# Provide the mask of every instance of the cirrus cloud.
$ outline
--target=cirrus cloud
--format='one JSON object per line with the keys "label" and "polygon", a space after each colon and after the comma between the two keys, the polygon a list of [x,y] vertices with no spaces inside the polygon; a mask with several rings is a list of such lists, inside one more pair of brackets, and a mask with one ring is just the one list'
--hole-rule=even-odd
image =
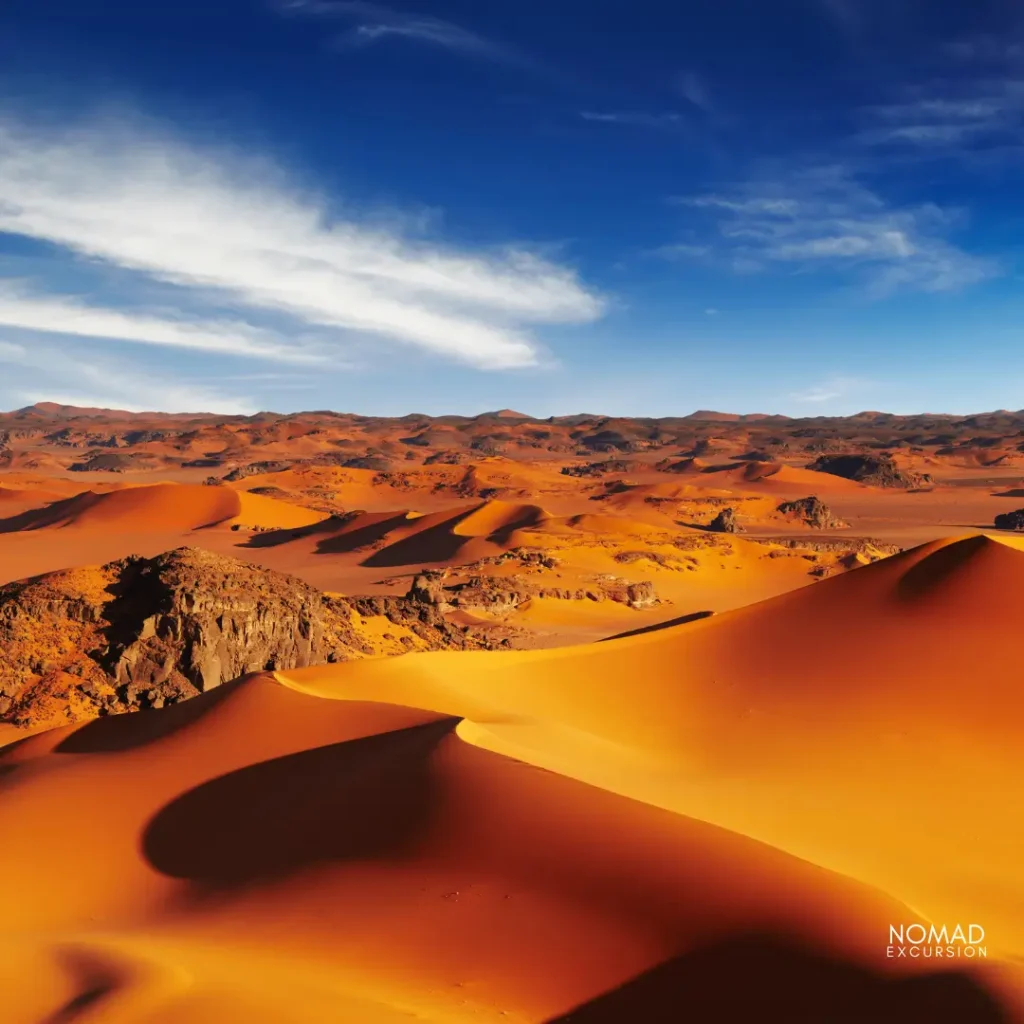
{"label": "cirrus cloud", "polygon": [[46,280],[0,294],[0,324],[56,334],[74,334],[271,360],[298,362],[334,358],[351,338],[390,348],[399,345],[489,371],[537,365],[542,345],[530,332],[534,325],[584,323],[604,315],[605,298],[585,286],[573,270],[522,248],[471,252],[334,212],[330,201],[299,189],[284,172],[259,157],[201,148],[138,124],[106,121],[65,129],[37,128],[10,117],[0,119],[0,232],[54,245],[59,255],[86,260],[123,275],[127,290],[140,280],[161,285],[173,315],[115,308],[62,294]]}

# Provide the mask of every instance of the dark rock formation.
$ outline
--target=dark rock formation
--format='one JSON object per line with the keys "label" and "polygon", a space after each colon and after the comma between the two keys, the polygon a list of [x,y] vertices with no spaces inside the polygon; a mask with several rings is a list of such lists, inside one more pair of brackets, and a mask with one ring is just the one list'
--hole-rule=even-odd
{"label": "dark rock formation", "polygon": [[623,460],[606,460],[601,461],[561,467],[560,473],[566,476],[579,478],[599,476],[609,473],[627,473],[638,467],[636,463]]}
{"label": "dark rock formation", "polygon": [[[158,706],[177,702],[252,671],[281,670],[404,650],[485,647],[491,643],[447,622],[433,606],[425,615],[422,595],[362,600],[328,596],[297,578],[193,548],[182,548],[150,559],[134,556],[93,569],[66,571],[0,587],[0,720],[22,725]],[[364,618],[383,614],[399,627],[384,646],[372,630],[363,631]]]}
{"label": "dark rock formation", "polygon": [[834,515],[827,505],[814,495],[803,498],[781,503],[776,509],[781,514],[795,518],[809,526],[816,529],[835,529],[847,527],[849,525]]}
{"label": "dark rock formation", "polygon": [[83,461],[72,464],[69,469],[75,472],[94,472],[99,471],[121,473],[133,470],[141,470],[152,468],[154,460],[145,456],[108,453],[91,454]]}
{"label": "dark rock formation", "polygon": [[244,466],[240,466],[234,469],[223,478],[228,482],[235,482],[251,476],[287,471],[295,465],[295,460],[288,461],[282,460],[251,462]]}
{"label": "dark rock formation", "polygon": [[741,531],[738,523],[735,509],[731,507],[727,507],[720,512],[711,522],[707,527],[711,532],[726,533],[737,533]]}
{"label": "dark rock formation", "polygon": [[899,545],[888,543],[872,538],[825,538],[815,539],[789,536],[785,537],[757,538],[753,542],[768,545],[777,545],[792,550],[800,550],[847,554],[863,554],[873,558],[884,557],[904,551]]}
{"label": "dark rock formation", "polygon": [[656,606],[659,601],[654,585],[649,580],[631,584],[624,591],[624,602],[628,607],[638,610]]}
{"label": "dark rock formation", "polygon": [[931,484],[933,479],[927,474],[918,474],[901,469],[891,456],[884,454],[868,456],[864,455],[838,454],[836,455],[824,455],[809,465],[808,469],[829,474],[873,486],[884,487],[914,488]]}
{"label": "dark rock formation", "polygon": [[534,598],[601,602],[608,600],[624,604],[637,610],[660,604],[654,585],[649,580],[633,583],[623,580],[597,579],[586,587],[571,588],[550,585],[532,579],[473,575],[456,581],[443,571],[429,571],[416,576],[405,600],[423,607],[435,609],[442,614],[456,610],[485,613],[498,616],[510,614],[523,604]]}
{"label": "dark rock formation", "polygon": [[1019,532],[1024,532],[1024,509],[1018,509],[1011,512],[997,515],[994,520],[994,524],[997,529]]}
{"label": "dark rock formation", "polygon": [[350,458],[345,459],[341,464],[343,468],[363,469],[372,470],[375,472],[383,472],[389,470],[392,464],[391,460],[386,457],[367,455],[363,456]]}

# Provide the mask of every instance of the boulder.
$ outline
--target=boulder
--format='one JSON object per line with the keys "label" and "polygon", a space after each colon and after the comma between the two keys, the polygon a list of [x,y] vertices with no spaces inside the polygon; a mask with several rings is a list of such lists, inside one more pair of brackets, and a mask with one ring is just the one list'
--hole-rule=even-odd
{"label": "boulder", "polygon": [[789,517],[794,518],[815,529],[837,529],[847,527],[847,523],[835,516],[827,505],[814,495],[803,498],[781,503],[777,508],[778,512]]}
{"label": "boulder", "polygon": [[1024,532],[1024,509],[1018,509],[1011,512],[997,515],[994,520],[994,524],[997,529],[1018,532]]}
{"label": "boulder", "polygon": [[720,512],[711,522],[708,526],[707,529],[713,532],[724,533],[738,533],[740,530],[735,509],[731,507],[727,507]]}

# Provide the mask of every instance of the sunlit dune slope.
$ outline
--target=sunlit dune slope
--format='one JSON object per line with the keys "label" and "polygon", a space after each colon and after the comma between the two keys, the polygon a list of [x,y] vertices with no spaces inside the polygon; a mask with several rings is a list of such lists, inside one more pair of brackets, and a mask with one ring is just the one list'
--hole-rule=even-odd
{"label": "sunlit dune slope", "polygon": [[698,458],[684,459],[671,467],[671,471],[681,475],[694,484],[722,488],[737,488],[754,493],[811,493],[820,492],[863,491],[863,485],[834,475],[774,462],[753,461],[736,463],[711,463]]}
{"label": "sunlit dune slope", "polygon": [[483,656],[441,654],[287,675],[291,684],[325,696],[366,696],[384,687],[398,699],[471,719],[461,730],[473,742],[632,797],[722,825],[886,890],[933,918],[978,920],[987,925],[992,943],[1018,956],[1024,954],[1024,823],[1016,807],[1023,780],[1024,696],[1019,686],[1019,622],[1024,609],[1024,551],[984,536],[925,546],[834,579],[728,614],[593,647]]}
{"label": "sunlit dune slope", "polygon": [[223,487],[166,483],[126,488],[104,493],[88,491],[0,522],[0,530],[8,532],[66,527],[112,531],[182,531],[229,523],[270,529],[302,527],[325,519],[325,515],[259,495],[242,493]]}
{"label": "sunlit dune slope", "polygon": [[712,474],[715,479],[726,477],[755,491],[785,492],[806,490],[809,494],[817,491],[828,493],[863,490],[863,485],[833,475],[812,470],[774,463],[751,462],[719,474]]}
{"label": "sunlit dune slope", "polygon": [[[384,672],[373,700],[315,698],[263,676],[251,677],[165,711],[124,716],[30,738],[0,756],[5,782],[0,794],[0,879],[0,975],[10,1024],[74,1019],[81,1006],[100,1024],[261,1022],[530,1021],[800,1020],[859,1019],[999,1020],[998,1002],[1012,999],[1013,977],[993,967],[949,979],[926,977],[921,965],[884,959],[889,923],[915,917],[899,900],[747,838],[536,767],[537,757],[510,759],[480,746],[480,724],[401,705],[403,695]],[[347,668],[304,681],[336,696],[359,683]],[[568,746],[570,757],[585,762],[590,744],[614,758],[618,744],[594,734]],[[495,724],[485,705],[504,689],[480,677],[479,718]],[[465,697],[429,684],[423,696],[468,707]]]}
{"label": "sunlit dune slope", "polygon": [[[7,1024],[73,1021],[81,1006],[100,1024],[429,1020],[601,1021],[737,1020],[1005,1021],[1020,1018],[1021,974],[1004,959],[1024,957],[1024,829],[1017,805],[1023,781],[1024,697],[1017,683],[1017,625],[1024,610],[1024,550],[984,537],[932,544],[747,609],[595,645],[539,652],[426,654],[248,677],[172,708],[104,719],[31,737],[0,750],[0,970]],[[981,964],[888,960],[889,924],[922,920],[983,924],[991,959]],[[520,522],[522,510],[488,509],[479,525],[492,533]]]}

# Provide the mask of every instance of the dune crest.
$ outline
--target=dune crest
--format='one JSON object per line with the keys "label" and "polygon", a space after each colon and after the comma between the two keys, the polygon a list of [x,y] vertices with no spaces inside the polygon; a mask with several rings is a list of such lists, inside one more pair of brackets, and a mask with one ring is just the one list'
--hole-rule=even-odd
{"label": "dune crest", "polygon": [[[17,944],[0,969],[14,1024],[39,1024],[89,996],[96,1020],[130,1024],[157,1019],[203,1024],[221,1019],[397,1021],[410,1014],[433,1021],[514,1020],[524,1022],[710,1019],[893,1020],[1000,1021],[1022,1011],[1024,976],[1010,961],[1024,955],[1019,867],[1024,839],[1011,809],[1024,779],[1019,759],[1024,699],[1015,683],[1016,645],[1005,626],[1019,615],[1024,552],[992,540],[970,538],[928,546],[748,608],[603,643],[547,651],[443,652],[247,676],[178,706],[42,733],[0,750],[0,875],[20,882],[0,908],[0,930]],[[890,924],[979,920],[986,929],[990,960],[939,965],[886,958]],[[985,635],[967,649],[930,601]],[[488,512],[503,528],[521,517]]]}
{"label": "dune crest", "polygon": [[325,519],[326,515],[255,494],[239,493],[228,488],[197,485],[161,483],[127,488],[101,493],[89,491],[67,498],[0,523],[3,533],[61,528],[75,528],[83,530],[126,530],[134,532],[164,530],[195,530],[218,525],[243,525],[250,528],[283,529],[307,526]]}

